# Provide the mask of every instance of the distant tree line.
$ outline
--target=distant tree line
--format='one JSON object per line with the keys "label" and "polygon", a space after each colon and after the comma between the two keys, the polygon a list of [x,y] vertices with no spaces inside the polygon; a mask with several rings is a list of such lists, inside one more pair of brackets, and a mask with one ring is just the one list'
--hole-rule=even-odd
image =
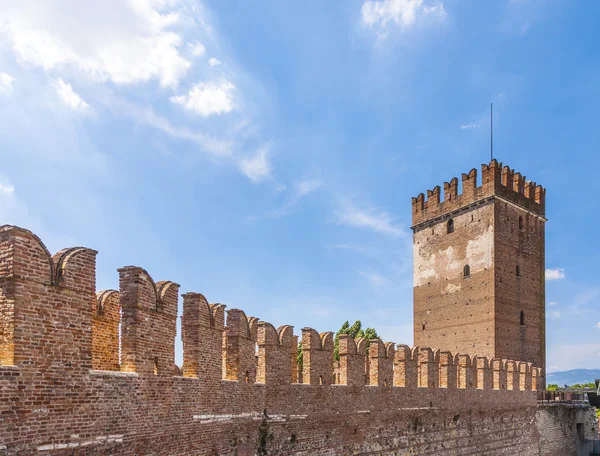
{"label": "distant tree line", "polygon": [[[590,388],[595,389],[596,387],[595,382],[591,382],[582,384],[579,383],[571,385],[565,385],[563,389],[581,389]],[[555,391],[561,388],[559,385],[555,384],[548,384],[546,388],[547,391]]]}

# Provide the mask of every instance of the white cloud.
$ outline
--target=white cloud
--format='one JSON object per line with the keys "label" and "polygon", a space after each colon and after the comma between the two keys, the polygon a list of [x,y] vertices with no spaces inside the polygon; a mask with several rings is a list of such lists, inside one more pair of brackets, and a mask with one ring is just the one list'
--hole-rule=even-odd
{"label": "white cloud", "polygon": [[158,79],[163,86],[176,86],[189,69],[190,63],[178,53],[183,38],[171,29],[180,22],[180,13],[175,8],[177,2],[165,0],[107,0],[100,2],[84,2],[77,0],[62,0],[60,9],[56,8],[54,3],[43,0],[25,0],[21,2],[3,2],[0,8],[0,33],[8,38],[19,61],[49,70],[71,67],[80,71],[95,80],[104,81],[109,80],[116,84],[127,84]]}
{"label": "white cloud", "polygon": [[545,274],[545,279],[548,281],[559,280],[565,278],[565,276],[564,269],[560,268],[556,268],[552,269],[548,268],[550,269],[546,269]]}
{"label": "white cloud", "polygon": [[9,194],[14,193],[14,186],[0,183],[0,193]]}
{"label": "white cloud", "polygon": [[225,80],[218,82],[201,82],[196,84],[184,95],[171,97],[170,100],[175,103],[181,105],[185,108],[204,117],[212,115],[219,115],[230,112],[235,108],[234,98],[233,94],[236,87],[231,82]]}
{"label": "white cloud", "polygon": [[373,286],[380,287],[378,286],[383,286],[387,281],[384,277],[378,274],[374,273],[359,272],[359,274],[363,277]]}
{"label": "white cloud", "polygon": [[200,43],[196,42],[194,43],[190,43],[191,51],[193,56],[200,57],[204,55],[205,53],[205,46]]}
{"label": "white cloud", "polygon": [[[185,0],[106,0],[98,3],[75,0],[61,0],[60,10],[45,0],[22,0],[18,2],[0,2],[0,45],[14,54],[13,60],[25,71],[45,70],[62,102],[80,112],[93,109],[98,117],[107,111],[115,116],[152,127],[171,137],[196,143],[201,147],[189,148],[192,153],[205,152],[213,159],[235,167],[255,181],[270,175],[271,169],[267,155],[251,157],[247,154],[249,138],[261,135],[262,124],[257,119],[267,113],[271,106],[260,83],[242,69],[230,55],[219,56],[229,64],[227,79],[210,80],[201,78],[199,83],[175,90],[163,91],[144,87],[137,90],[144,82],[156,82],[165,87],[176,88],[191,69],[191,62],[213,48],[221,50],[221,37],[205,13],[202,3]],[[188,116],[176,121],[161,113],[165,100],[172,95],[171,102],[200,117],[211,118],[210,130],[203,130],[204,126]],[[205,68],[198,70],[199,76],[221,62],[214,58],[200,62]],[[0,91],[12,85],[12,76],[0,74]],[[86,87],[86,92],[76,93],[79,87]],[[17,80],[21,80],[21,73],[16,73]],[[153,96],[144,95],[150,89]]]}
{"label": "white cloud", "polygon": [[557,365],[563,370],[567,370],[579,368],[584,368],[596,365],[600,350],[600,344],[592,343],[561,344],[550,345],[548,348],[548,360],[552,359],[552,364]]}
{"label": "white cloud", "polygon": [[219,60],[213,57],[212,56],[209,60],[209,64],[211,67],[215,67],[216,66],[221,65],[222,62]]}
{"label": "white cloud", "polygon": [[[316,178],[305,178],[294,183],[290,193],[291,193],[286,202],[278,208],[268,212],[263,216],[251,216],[246,219],[253,221],[260,219],[278,219],[289,215],[293,213],[294,209],[302,199],[313,193],[323,186],[323,180]],[[276,184],[275,191],[279,193],[285,191],[287,187],[281,184]]]}
{"label": "white cloud", "polygon": [[0,92],[8,93],[12,92],[15,79],[15,78],[8,74],[3,72],[0,72]]}
{"label": "white cloud", "polygon": [[421,18],[428,16],[440,19],[445,18],[446,14],[443,3],[439,2],[435,3],[426,3],[425,5],[423,0],[368,0],[362,5],[361,14],[362,23],[372,28],[385,29],[390,23],[407,28],[415,24],[415,22]]}
{"label": "white cloud", "polygon": [[269,160],[269,149],[265,146],[258,150],[254,157],[240,160],[240,169],[249,179],[256,183],[270,176],[271,168]]}
{"label": "white cloud", "polygon": [[600,330],[600,323],[599,321],[596,325]]}
{"label": "white cloud", "polygon": [[71,85],[65,82],[60,78],[59,78],[54,81],[54,86],[59,97],[63,102],[67,106],[76,111],[86,112],[89,108],[89,105],[72,89]]}
{"label": "white cloud", "polygon": [[460,128],[464,130],[467,129],[479,128],[480,126],[479,122],[475,121],[471,121],[470,123],[466,124],[460,126]]}
{"label": "white cloud", "polygon": [[381,210],[370,208],[360,209],[351,204],[348,204],[334,213],[339,224],[368,229],[385,235],[397,237],[402,236],[404,233],[402,229],[394,225],[394,218],[388,213]]}
{"label": "white cloud", "polygon": [[561,315],[561,312],[559,311],[552,311],[547,313],[548,317],[552,320],[555,320],[560,319]]}
{"label": "white cloud", "polygon": [[139,123],[144,124],[161,131],[170,136],[177,139],[191,141],[199,145],[203,151],[214,157],[232,157],[233,141],[226,138],[221,138],[190,129],[186,126],[180,126],[174,125],[166,118],[157,113],[150,107],[141,107],[123,100],[117,99],[110,100],[109,107],[115,115],[130,118]]}
{"label": "white cloud", "polygon": [[559,303],[555,301],[550,301],[552,302],[548,302],[548,306],[555,306],[559,304]]}
{"label": "white cloud", "polygon": [[317,190],[323,185],[323,181],[321,179],[317,179],[307,178],[309,179],[304,179],[295,183],[294,185],[296,193],[299,198],[309,195]]}

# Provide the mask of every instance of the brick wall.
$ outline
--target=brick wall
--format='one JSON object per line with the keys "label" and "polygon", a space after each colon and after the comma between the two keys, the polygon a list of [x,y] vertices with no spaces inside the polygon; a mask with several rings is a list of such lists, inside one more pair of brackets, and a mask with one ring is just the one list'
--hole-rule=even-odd
{"label": "brick wall", "polygon": [[[469,212],[453,217],[454,233],[447,234],[447,221],[444,220],[414,233],[414,344],[434,347],[455,352],[475,354],[491,357],[495,356],[494,333],[494,259],[493,253],[494,233],[494,206],[489,203]],[[470,269],[470,275],[465,277],[463,268],[468,265]]]}
{"label": "brick wall", "polygon": [[[529,361],[541,367],[545,365],[545,222],[521,208],[502,201],[495,201],[495,311],[494,315],[495,325],[495,356]],[[523,312],[523,320],[521,325],[521,312]],[[519,267],[519,276],[516,275]]]}
{"label": "brick wall", "polygon": [[476,355],[532,362],[535,366],[545,367],[545,201],[545,189],[494,160],[488,165],[482,165],[482,183],[478,186],[476,169],[462,176],[462,192],[458,193],[458,179],[444,183],[444,199],[442,202],[439,186],[427,192],[427,200],[422,193],[413,199],[414,319],[415,344]]}
{"label": "brick wall", "polygon": [[539,407],[535,415],[536,426],[540,433],[539,446],[541,456],[588,456],[594,447],[598,450],[598,423],[595,408],[587,405],[553,404]]}
{"label": "brick wall", "polygon": [[[6,226],[0,228],[0,299],[2,355],[0,363],[0,454],[104,455],[109,454],[139,455],[370,454],[490,454],[538,454],[539,433],[535,427],[536,395],[542,375],[531,363],[498,360],[373,340],[367,353],[364,339],[342,338],[339,384],[333,384],[333,333],[302,328],[304,364],[299,385],[295,357],[297,339],[291,326],[274,327],[236,310],[229,311],[225,322],[225,305],[211,304],[199,293],[184,293],[182,325],[184,364],[182,371],[174,365],[175,321],[178,303],[178,285],[169,281],[155,282],[144,269],[131,266],[119,270],[119,292],[95,292],[95,251],[82,248],[64,250],[51,257],[39,239],[27,230]],[[114,330],[120,328],[120,365]]]}

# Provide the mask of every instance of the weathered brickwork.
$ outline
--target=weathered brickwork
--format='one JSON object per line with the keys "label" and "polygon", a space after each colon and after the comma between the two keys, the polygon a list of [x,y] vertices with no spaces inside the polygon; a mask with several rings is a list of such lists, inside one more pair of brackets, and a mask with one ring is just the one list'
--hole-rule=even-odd
{"label": "weathered brickwork", "polygon": [[29,231],[7,225],[0,228],[0,300],[2,357],[0,363],[0,454],[103,455],[253,455],[257,454],[332,455],[344,454],[540,455],[540,432],[535,424],[536,391],[543,387],[543,372],[531,363],[492,358],[372,340],[368,351],[365,339],[340,338],[339,376],[333,376],[333,333],[302,328],[303,369],[299,371],[296,361],[297,337],[290,326],[275,327],[234,309],[225,312],[225,305],[209,303],[201,293],[183,294],[182,336],[184,365],[181,370],[173,363],[179,286],[173,282],[155,282],[145,270],[131,266],[119,269],[119,291],[95,292],[95,251],[83,248],[67,249],[51,257],[41,241]]}
{"label": "weathered brickwork", "polygon": [[456,178],[444,184],[444,201],[440,201],[440,186],[427,192],[427,201],[422,193],[413,200],[414,262],[414,330],[415,344],[475,355],[532,362],[543,369],[545,365],[545,261],[544,255],[545,189],[494,160],[488,165],[482,165],[482,183],[478,186],[476,169],[462,175],[462,194],[458,190],[458,182]]}
{"label": "weathered brickwork", "polygon": [[591,450],[598,450],[598,422],[595,408],[585,404],[566,404],[554,405],[550,404],[538,407],[535,418],[537,428],[540,429],[541,436],[539,441],[540,453],[546,456],[562,456],[569,455],[586,456],[593,454]]}
{"label": "weathered brickwork", "polygon": [[92,336],[93,340],[92,349],[93,368],[97,370],[107,370],[116,371],[120,370],[119,349],[120,298],[118,291],[112,290],[108,290],[97,294],[97,299],[93,301],[93,321]]}

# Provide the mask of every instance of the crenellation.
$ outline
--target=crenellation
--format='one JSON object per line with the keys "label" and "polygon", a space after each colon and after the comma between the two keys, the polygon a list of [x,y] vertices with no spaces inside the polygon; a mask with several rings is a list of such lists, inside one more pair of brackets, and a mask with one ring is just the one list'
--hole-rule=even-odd
{"label": "crenellation", "polygon": [[319,333],[315,330],[311,328],[302,328],[303,367],[303,382],[312,385],[329,385],[333,383],[333,355],[334,349],[332,332]]}
{"label": "crenellation", "polygon": [[182,335],[183,349],[183,376],[200,378],[203,383],[210,385],[218,384],[223,377],[222,349],[224,328],[224,312],[225,306],[221,304],[209,304],[205,297],[201,293],[187,292],[183,297]]}
{"label": "crenellation", "polygon": [[[0,232],[0,403],[0,442],[10,450],[30,454],[41,448],[62,452],[84,447],[91,454],[189,454],[189,448],[202,448],[202,453],[228,454],[233,447],[241,454],[255,454],[262,430],[267,428],[268,442],[278,442],[280,452],[314,452],[313,441],[340,442],[333,452],[349,447],[378,453],[381,444],[393,451],[398,448],[397,428],[408,430],[402,439],[413,439],[415,428],[430,433],[441,419],[460,434],[458,448],[464,448],[467,431],[461,421],[475,409],[493,410],[497,415],[509,417],[522,404],[533,411],[535,403],[535,390],[543,388],[543,370],[529,363],[465,354],[375,340],[357,339],[342,334],[339,339],[339,381],[333,378],[334,333],[302,328],[303,385],[299,385],[296,359],[298,340],[291,325],[276,327],[234,308],[226,312],[223,304],[210,304],[201,293],[184,293],[182,323],[183,367],[173,364],[179,285],[169,281],[155,282],[147,271],[134,265],[119,269],[119,290],[95,291],[96,251],[83,248],[64,249],[52,258],[39,240],[24,229],[1,227]],[[320,426],[326,426],[327,433],[320,435]],[[428,448],[442,448],[438,442]]]}
{"label": "crenellation", "polygon": [[379,339],[373,339],[370,341],[369,352],[369,385],[373,386],[386,387],[393,385],[393,365],[395,350],[395,344],[391,342],[385,343]]}
{"label": "crenellation", "polygon": [[492,383],[493,381],[493,389],[500,390],[507,390],[507,372],[506,361],[501,359],[493,358],[491,361],[493,376]]}
{"label": "crenellation", "polygon": [[418,387],[423,388],[434,388],[439,387],[440,363],[440,352],[436,349],[435,351],[430,348],[420,347],[418,353]]}
{"label": "crenellation", "polygon": [[461,177],[462,183],[462,193],[458,188],[458,179],[455,177],[443,184],[444,192],[443,202],[440,198],[440,187],[436,186],[433,190],[427,190],[427,199],[422,193],[412,198],[413,230],[423,224],[428,225],[433,221],[457,212],[464,208],[477,203],[483,204],[487,199],[494,197],[500,197],[518,204],[523,204],[531,211],[543,217],[545,213],[544,200],[545,191],[540,185],[539,196],[536,198],[537,187],[535,183],[530,183],[524,176],[494,159],[488,164],[482,164],[482,181],[480,186],[477,185],[477,171],[474,167],[468,174],[463,173]]}
{"label": "crenellation", "polygon": [[443,186],[444,188],[444,201],[449,202],[455,200],[458,195],[458,179],[455,177],[448,182],[444,182]]}
{"label": "crenellation", "polygon": [[477,379],[476,365],[474,364],[474,360],[476,357],[464,354],[456,354],[457,362],[457,384],[458,388],[471,389],[476,387],[476,377]]}
{"label": "crenellation", "polygon": [[120,296],[118,291],[114,290],[106,290],[97,293],[97,299],[93,301],[92,346],[92,366],[94,370],[120,371],[119,348],[120,302]]}
{"label": "crenellation", "polygon": [[253,383],[256,381],[256,372],[257,368],[256,357],[256,340],[252,339],[248,319],[242,310],[235,309],[231,309],[227,311],[227,325],[225,328],[223,340],[223,366],[224,378],[227,380],[235,380],[240,382]]}
{"label": "crenellation", "polygon": [[513,191],[514,191],[520,195],[524,195],[524,192],[525,176],[522,176],[521,173],[517,172],[514,175],[513,187]]}
{"label": "crenellation", "polygon": [[[501,184],[511,190],[514,190],[515,176],[514,170],[512,169],[508,166],[503,166],[502,169],[502,177]],[[500,166],[502,165],[501,163]]]}
{"label": "crenellation", "polygon": [[439,388],[456,389],[457,387],[457,366],[455,363],[455,356],[451,352],[447,351],[440,351],[439,356],[439,362],[440,366],[439,375]]}
{"label": "crenellation", "polygon": [[[339,384],[351,386],[365,386],[365,348],[366,344],[363,344],[363,348],[362,352],[358,350],[356,341],[350,336],[344,334],[339,336],[340,373]],[[363,342],[365,340],[361,338]]]}
{"label": "crenellation", "polygon": [[96,251],[82,248],[69,249],[70,255],[58,264],[61,273],[60,280],[54,280],[56,267],[48,251],[39,238],[29,231],[16,227],[5,225],[0,230],[1,263],[0,270],[3,274],[0,280],[2,291],[0,298],[0,365],[26,366],[32,369],[38,368],[46,371],[65,367],[74,372],[92,368],[92,311],[95,299],[95,267]]}
{"label": "crenellation", "polygon": [[209,304],[210,316],[211,324],[210,322],[210,326],[221,331],[224,331],[225,327],[225,311],[226,305],[219,303],[213,303]]}
{"label": "crenellation", "polygon": [[144,269],[132,266],[119,269],[120,299],[122,312],[121,329],[121,371],[163,376],[173,376],[174,348],[176,333],[176,323],[178,292],[179,285],[169,281],[155,283],[151,276]]}
{"label": "crenellation", "polygon": [[520,390],[520,380],[519,369],[516,361],[512,360],[505,360],[506,371],[507,385],[507,390],[516,391]]}
{"label": "crenellation", "polygon": [[95,263],[97,252],[93,250],[81,247],[73,248],[63,249],[52,257],[52,263],[54,266],[53,283],[59,286],[90,295],[90,302],[94,302],[96,284]]}
{"label": "crenellation", "polygon": [[[293,327],[288,325],[281,326],[276,330],[274,326],[269,323],[260,321],[258,328],[258,363],[257,382],[268,384],[278,384],[280,385],[292,383],[293,379],[293,373],[295,369],[295,350],[297,346],[297,340],[293,334]],[[294,361],[291,360],[292,356]]]}
{"label": "crenellation", "polygon": [[418,364],[417,355],[418,357],[419,347],[412,347],[402,344],[396,346],[394,362],[394,386],[407,388],[410,389],[416,389],[419,383]]}
{"label": "crenellation", "polygon": [[424,203],[425,197],[423,193],[420,193],[417,197],[413,197],[412,200],[412,211],[414,217],[414,214],[422,212],[424,209]]}
{"label": "crenellation", "polygon": [[440,203],[440,186],[436,186],[431,190],[427,190],[427,200],[425,203],[425,207],[431,211],[435,211]]}
{"label": "crenellation", "polygon": [[9,225],[0,226],[0,247],[3,251],[0,263],[0,277],[6,278],[26,280],[43,284],[49,285],[53,283],[53,262],[49,251],[40,239],[30,231],[17,227]]}
{"label": "crenellation", "polygon": [[248,324],[249,328],[250,336],[253,340],[257,340],[258,326],[260,320],[256,317],[248,317]]}
{"label": "crenellation", "polygon": [[519,390],[524,391],[531,391],[532,387],[532,374],[531,370],[533,364],[525,362],[519,362]]}
{"label": "crenellation", "polygon": [[498,189],[502,182],[502,163],[498,163],[496,159],[494,159],[488,164],[481,164],[482,172],[482,185],[483,193],[487,195],[492,194]]}
{"label": "crenellation", "polygon": [[524,178],[525,182],[524,183],[524,194],[526,198],[535,201],[535,191],[536,183],[531,181]]}
{"label": "crenellation", "polygon": [[475,361],[476,365],[477,373],[476,381],[477,389],[493,389],[493,373],[490,358],[477,356]]}
{"label": "crenellation", "polygon": [[540,185],[536,185],[535,188],[535,202],[543,208],[544,208],[545,204],[545,198],[546,190]]}
{"label": "crenellation", "polygon": [[531,390],[536,391],[540,391],[545,389],[545,386],[543,382],[543,375],[540,368],[536,367],[532,367]]}

